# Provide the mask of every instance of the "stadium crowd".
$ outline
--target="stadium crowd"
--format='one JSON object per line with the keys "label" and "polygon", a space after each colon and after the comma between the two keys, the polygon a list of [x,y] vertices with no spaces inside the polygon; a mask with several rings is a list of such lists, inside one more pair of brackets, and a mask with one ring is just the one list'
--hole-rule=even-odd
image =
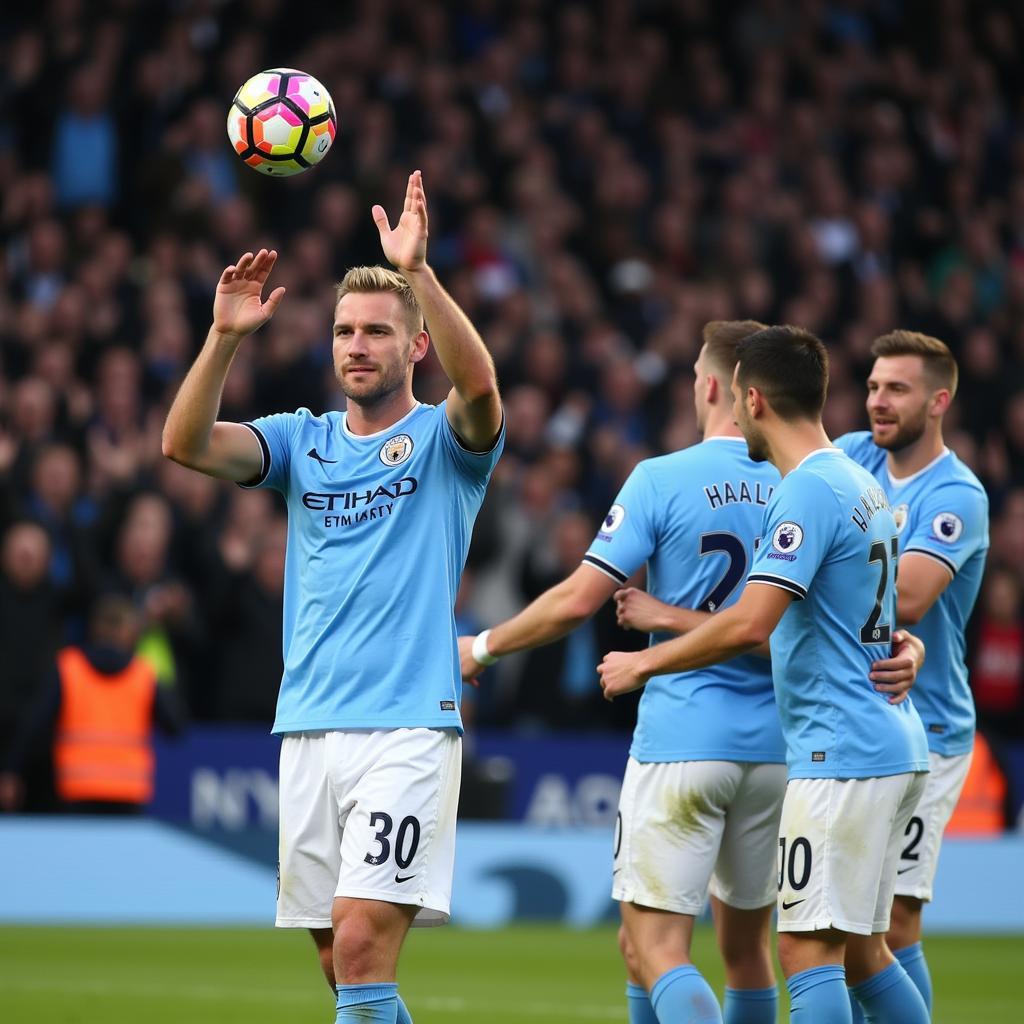
{"label": "stadium crowd", "polygon": [[[861,427],[871,339],[899,325],[945,339],[960,361],[961,381],[948,442],[986,484],[993,509],[991,563],[971,632],[973,680],[981,721],[999,737],[1024,739],[1024,12],[1011,2],[615,0],[601,2],[375,0],[298,17],[284,0],[52,1],[5,19],[0,38],[0,536],[0,749],[10,740],[59,643],[81,641],[87,610],[100,592],[130,594],[145,616],[144,648],[196,719],[271,722],[278,681],[285,524],[275,496],[222,485],[161,458],[159,433],[172,396],[204,337],[219,272],[243,252],[273,245],[281,254],[271,283],[289,288],[276,318],[239,352],[225,392],[223,418],[236,420],[306,406],[316,412],[342,405],[329,356],[334,284],[347,266],[381,259],[369,206],[401,196],[408,168],[421,167],[431,196],[432,263],[492,349],[506,400],[508,443],[477,526],[459,609],[467,630],[502,618],[578,564],[597,523],[637,460],[696,442],[691,370],[706,320],[746,318],[805,326],[829,341],[832,381],[825,422],[832,436]],[[286,181],[264,179],[241,165],[227,145],[223,123],[233,91],[257,69],[287,64],[315,73],[332,93],[341,126],[334,150],[317,170]],[[572,650],[507,660],[473,699],[477,722],[527,727],[631,727],[632,707],[602,702],[594,669],[605,649],[635,646],[608,612]],[[439,402],[449,387],[435,359],[417,370],[417,397]]]}

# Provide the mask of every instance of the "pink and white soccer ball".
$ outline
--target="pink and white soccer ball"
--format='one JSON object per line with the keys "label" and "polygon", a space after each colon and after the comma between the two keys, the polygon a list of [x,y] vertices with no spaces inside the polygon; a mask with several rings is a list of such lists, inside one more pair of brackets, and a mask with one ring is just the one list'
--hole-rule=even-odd
{"label": "pink and white soccer ball", "polygon": [[262,71],[251,78],[237,91],[227,117],[227,132],[234,150],[246,164],[263,174],[280,177],[298,174],[319,163],[331,147],[337,130],[337,119],[330,95],[321,83],[310,75],[294,69],[280,68]]}

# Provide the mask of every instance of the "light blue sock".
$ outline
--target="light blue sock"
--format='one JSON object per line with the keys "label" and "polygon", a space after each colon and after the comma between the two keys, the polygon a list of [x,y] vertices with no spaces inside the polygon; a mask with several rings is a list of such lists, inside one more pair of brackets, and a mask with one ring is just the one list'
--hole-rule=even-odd
{"label": "light blue sock", "polygon": [[723,1024],[775,1024],[777,1016],[778,990],[775,985],[767,988],[753,989],[737,989],[726,987],[723,1008]]}
{"label": "light blue sock", "polygon": [[642,986],[632,982],[627,982],[625,993],[627,1000],[629,1024],[658,1024],[658,1019],[652,1006],[647,992]]}
{"label": "light blue sock", "polygon": [[845,969],[840,965],[827,965],[806,970],[793,975],[786,980],[791,999],[790,1024],[851,1024],[850,1000],[845,983]]}
{"label": "light blue sock", "polygon": [[396,983],[372,983],[357,985],[336,985],[337,997],[337,1009],[336,1024],[397,1024],[397,1012],[398,1000]]}
{"label": "light blue sock", "polygon": [[721,1011],[713,991],[694,965],[682,965],[668,971],[657,980],[651,990],[650,1001],[660,1024],[678,1024],[681,1020],[690,1024],[722,1024]]}
{"label": "light blue sock", "polygon": [[397,1009],[396,1024],[413,1024],[412,1017],[408,1010],[401,997],[397,995]]}
{"label": "light blue sock", "polygon": [[851,988],[863,1008],[865,1024],[929,1024],[930,1016],[920,992],[900,963],[895,962],[866,981]]}
{"label": "light blue sock", "polygon": [[852,1020],[852,1024],[864,1024],[864,1015],[860,1004],[855,995],[852,987],[848,989],[851,1009]]}
{"label": "light blue sock", "polygon": [[923,950],[921,941],[898,950],[893,950],[894,955],[906,971],[921,994],[927,1009],[931,1014],[933,1003],[933,991],[929,968]]}

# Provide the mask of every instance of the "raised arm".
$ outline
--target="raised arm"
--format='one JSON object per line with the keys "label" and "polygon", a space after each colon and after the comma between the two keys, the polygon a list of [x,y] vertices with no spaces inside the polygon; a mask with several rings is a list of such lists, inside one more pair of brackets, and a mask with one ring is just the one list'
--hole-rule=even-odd
{"label": "raised arm", "polygon": [[255,256],[247,252],[236,264],[225,268],[216,288],[213,323],[201,351],[182,384],[169,412],[163,431],[162,450],[165,456],[183,465],[211,476],[242,482],[258,478],[262,468],[262,454],[259,442],[251,430],[241,424],[216,421],[225,381],[235,354],[244,337],[258,329],[272,317],[286,292],[283,287],[276,288],[264,303],[261,292],[277,258],[277,251],[261,249]]}
{"label": "raised arm", "polygon": [[427,210],[421,172],[417,170],[410,175],[402,215],[393,230],[385,210],[379,204],[373,207],[373,217],[379,231],[384,254],[401,272],[409,283],[423,312],[427,327],[442,366],[453,385],[446,407],[449,422],[466,447],[475,451],[487,451],[495,443],[501,424],[502,411],[493,361],[478,333],[466,315],[442,286],[426,260],[428,232]]}
{"label": "raised arm", "polygon": [[[584,563],[564,580],[543,593],[516,615],[487,631],[485,636],[486,654],[496,658],[524,649],[531,649],[557,640],[591,617],[611,595],[617,585],[615,580]],[[463,679],[473,679],[486,666],[473,656],[474,637],[459,637],[459,644]]]}

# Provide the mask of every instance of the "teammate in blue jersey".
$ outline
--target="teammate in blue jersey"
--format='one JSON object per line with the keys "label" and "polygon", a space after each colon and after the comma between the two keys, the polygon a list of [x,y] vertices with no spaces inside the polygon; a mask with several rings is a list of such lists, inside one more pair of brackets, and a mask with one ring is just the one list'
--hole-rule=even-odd
{"label": "teammate in blue jersey", "polygon": [[956,391],[958,372],[954,358],[943,341],[900,329],[877,339],[873,345],[874,365],[869,377],[867,405],[872,431],[846,435],[834,442],[875,476],[893,508],[899,537],[898,622],[913,626],[929,652],[912,695],[928,736],[930,769],[923,796],[907,826],[902,849],[888,941],[931,1007],[931,982],[921,943],[922,904],[930,900],[942,836],[966,779],[973,747],[975,718],[965,661],[965,629],[981,584],[988,544],[988,500],[979,479],[943,444],[942,422]]}
{"label": "teammate in blue jersey", "polygon": [[820,421],[827,387],[827,353],[818,338],[796,327],[772,327],[740,341],[733,384],[736,420],[747,440],[751,459],[772,461],[783,476],[765,512],[760,544],[740,600],[686,635],[636,654],[610,653],[599,668],[609,700],[667,672],[692,671],[747,652],[770,638],[774,687],[787,749],[788,780],[778,843],[779,956],[791,995],[791,1020],[803,1024],[845,1024],[852,1019],[846,977],[871,1018],[882,1024],[926,1024],[929,1015],[917,988],[885,945],[899,852],[906,826],[923,788],[928,762],[924,729],[911,701],[893,702],[866,681],[872,661],[890,649],[895,615],[896,525],[883,491],[868,473],[830,444]]}
{"label": "teammate in blue jersey", "polygon": [[[438,281],[426,260],[428,212],[419,171],[409,177],[403,213],[393,230],[382,207],[372,208],[384,254],[400,273],[381,267],[353,268],[338,287],[333,346],[335,373],[346,398],[346,411],[315,415],[306,409],[264,417],[247,424],[215,421],[223,385],[238,344],[272,317],[285,293],[277,287],[264,302],[261,295],[277,253],[248,253],[222,273],[215,298],[213,326],[170,411],[164,433],[164,455],[209,475],[276,489],[287,499],[289,518],[284,605],[284,670],[274,730],[281,735],[279,926],[311,929],[326,978],[336,989],[337,1021],[409,1022],[395,982],[399,952],[411,924],[443,924],[449,911],[461,760],[460,673],[453,607],[473,523],[502,443],[502,413],[492,361],[475,329]],[[412,373],[431,342],[454,387],[440,407],[420,405],[412,395]]]}
{"label": "teammate in blue jersey", "polygon": [[[704,670],[653,677],[643,694],[621,795],[614,853],[613,896],[621,903],[621,942],[629,976],[627,991],[631,1024],[723,1020],[714,995],[690,959],[694,918],[702,912],[710,886],[727,981],[725,1019],[731,1024],[766,1024],[775,1020],[777,1000],[770,950],[770,921],[775,899],[775,852],[785,779],[784,747],[773,696],[769,661],[751,654]],[[739,339],[763,327],[754,321],[708,323],[695,368],[695,405],[704,443],[639,464],[622,488],[578,569],[511,619],[473,638],[461,638],[464,677],[471,678],[497,657],[550,642],[565,635],[592,614],[645,562],[649,589],[665,613],[665,632],[654,632],[654,641],[680,629],[685,606],[710,612],[734,603],[751,561],[763,514],[780,477],[772,465],[752,462],[733,420],[730,386]]]}

